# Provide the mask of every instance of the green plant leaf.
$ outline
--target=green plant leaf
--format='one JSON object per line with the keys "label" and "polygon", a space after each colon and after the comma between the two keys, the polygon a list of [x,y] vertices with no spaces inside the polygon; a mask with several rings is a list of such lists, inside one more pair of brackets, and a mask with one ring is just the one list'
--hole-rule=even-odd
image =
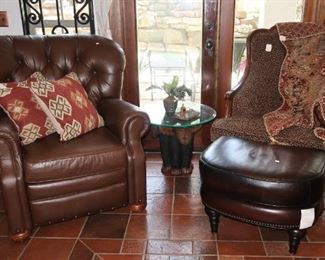
{"label": "green plant leaf", "polygon": [[173,96],[179,99],[183,99],[186,95],[191,96],[192,94],[192,90],[184,85],[178,86],[179,80],[179,76],[175,75],[174,74],[172,81],[169,83],[164,82],[163,85],[163,86],[152,85],[145,90],[148,90],[157,89],[165,91],[168,96]]}
{"label": "green plant leaf", "polygon": [[149,86],[147,89],[146,87],[146,91],[155,89],[164,90],[163,88],[156,85],[153,85]]}
{"label": "green plant leaf", "polygon": [[172,81],[171,85],[174,89],[175,88],[178,86],[179,78],[177,75],[174,75]]}

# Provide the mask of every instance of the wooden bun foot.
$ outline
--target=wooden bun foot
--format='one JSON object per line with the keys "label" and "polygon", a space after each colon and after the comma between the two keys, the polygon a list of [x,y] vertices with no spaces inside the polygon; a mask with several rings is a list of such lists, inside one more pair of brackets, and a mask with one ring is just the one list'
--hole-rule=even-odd
{"label": "wooden bun foot", "polygon": [[26,230],[26,231],[12,235],[9,236],[10,239],[15,242],[22,242],[28,238],[29,238],[29,237],[31,234],[32,233],[28,230]]}
{"label": "wooden bun foot", "polygon": [[143,212],[145,210],[146,206],[146,204],[131,204],[130,206],[129,204],[129,209],[133,212]]}

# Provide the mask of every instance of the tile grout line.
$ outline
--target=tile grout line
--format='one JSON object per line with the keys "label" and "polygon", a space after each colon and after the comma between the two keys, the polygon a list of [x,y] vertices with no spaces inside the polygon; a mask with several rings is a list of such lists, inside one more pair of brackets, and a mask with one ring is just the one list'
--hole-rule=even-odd
{"label": "tile grout line", "polygon": [[70,259],[73,252],[77,243],[79,240],[81,234],[87,222],[89,217],[87,216],[84,221],[84,223],[83,223],[81,228],[79,232],[77,237],[76,238],[73,246],[67,259]]}
{"label": "tile grout line", "polygon": [[32,238],[36,237],[38,236],[36,236],[40,229],[40,226],[37,226],[37,230],[36,228],[35,233],[34,231],[31,235]]}
{"label": "tile grout line", "polygon": [[93,256],[94,255],[97,253],[95,252],[85,243],[81,240],[79,240],[80,242],[81,243],[88,249],[92,252],[93,252]]}
{"label": "tile grout line", "polygon": [[121,246],[119,253],[120,254],[122,254],[122,252],[126,236],[129,224],[131,220],[131,218],[133,214],[133,213],[130,209],[128,221],[126,225],[122,241]]}
{"label": "tile grout line", "polygon": [[[149,240],[149,238],[147,238],[146,240],[145,238],[145,243],[142,256],[142,260],[145,260],[146,258],[146,254],[148,246]],[[154,177],[159,175],[154,175],[150,176],[147,174],[146,178],[150,177]],[[149,167],[150,165],[149,164],[152,163],[151,161],[148,165],[148,163],[147,162],[146,167],[150,168]],[[155,193],[147,193],[147,197],[149,194],[156,195]],[[145,216],[148,216],[148,213],[144,213]],[[154,163],[157,163],[158,165],[158,162],[154,161]],[[161,167],[161,163],[159,162],[160,167]],[[146,172],[148,173],[148,169]],[[163,193],[160,195],[164,194],[166,193]],[[124,244],[124,239],[123,242]],[[148,161],[148,158],[147,159]]]}
{"label": "tile grout line", "polygon": [[172,240],[172,236],[173,230],[172,231],[173,223],[174,210],[175,200],[175,196],[176,182],[176,178],[174,175],[173,180],[173,184],[172,201],[171,210],[170,221],[170,225],[169,240]]}
{"label": "tile grout line", "polygon": [[100,260],[104,260],[103,259],[100,255],[96,253],[96,255],[95,253],[92,259],[95,260],[95,257],[99,258]]}
{"label": "tile grout line", "polygon": [[263,237],[261,232],[260,227],[257,227],[259,232],[260,237],[263,247],[265,254],[266,257],[270,256],[268,255],[268,251],[267,251]]}
{"label": "tile grout line", "polygon": [[146,250],[147,252],[148,239],[146,239],[145,242],[144,248],[142,254],[143,255],[142,259],[145,260]]}
{"label": "tile grout line", "polygon": [[[17,258],[18,260],[21,259],[21,258],[29,245],[30,245],[31,242],[34,237],[31,235],[30,238],[30,240],[28,241],[26,245],[21,252]],[[35,235],[37,231],[38,232],[39,228],[38,226],[37,229],[37,230],[36,232],[35,230]],[[8,238],[9,240],[9,237]]]}

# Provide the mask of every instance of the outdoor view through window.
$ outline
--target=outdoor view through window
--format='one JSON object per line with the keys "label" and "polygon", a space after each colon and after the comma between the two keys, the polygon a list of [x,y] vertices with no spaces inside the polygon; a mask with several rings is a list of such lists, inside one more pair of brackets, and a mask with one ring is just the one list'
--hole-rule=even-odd
{"label": "outdoor view through window", "polygon": [[246,55],[245,47],[248,34],[252,31],[258,28],[269,28],[279,22],[289,22],[301,21],[302,17],[304,1],[302,0],[236,0],[235,13],[234,43],[233,50],[232,84],[232,88],[236,86],[242,76],[245,67]]}
{"label": "outdoor view through window", "polygon": [[[162,90],[149,88],[152,85],[160,87],[165,83],[171,83],[174,76],[179,77],[179,85],[184,85],[192,90],[192,96],[185,98],[196,102],[200,102],[201,94],[201,60],[202,42],[203,0],[137,0],[137,18],[138,54],[140,101],[141,105],[151,102],[163,99],[167,95]],[[235,11],[235,18],[232,79],[232,87],[236,86],[242,75],[245,67],[246,53],[245,49],[246,39],[249,33],[258,28],[269,28],[278,22],[297,21],[301,21],[303,10],[304,0],[236,0]]]}
{"label": "outdoor view through window", "polygon": [[179,85],[184,85],[192,90],[192,96],[185,99],[200,102],[201,76],[201,53],[202,31],[202,14],[203,0],[137,0],[138,52],[140,103],[141,105],[163,99],[167,94],[158,89],[153,89],[147,90],[147,88],[153,85],[160,87],[165,83],[171,83],[175,75],[179,80]]}

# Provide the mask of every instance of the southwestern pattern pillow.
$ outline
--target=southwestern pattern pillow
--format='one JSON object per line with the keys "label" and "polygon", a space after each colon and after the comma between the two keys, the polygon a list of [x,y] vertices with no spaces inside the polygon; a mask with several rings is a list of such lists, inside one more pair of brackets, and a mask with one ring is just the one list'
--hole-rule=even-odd
{"label": "southwestern pattern pillow", "polygon": [[55,132],[55,130],[51,122],[36,101],[30,90],[31,84],[35,82],[46,80],[40,72],[35,72],[26,81],[18,82],[0,83],[0,105],[15,125],[17,129],[23,145],[29,144],[40,138],[47,136]]}
{"label": "southwestern pattern pillow", "polygon": [[[325,25],[309,23],[283,23],[277,25],[278,32],[282,43],[285,46],[287,53],[282,65],[278,88],[283,100],[283,102],[280,108],[263,116],[266,129],[272,140],[276,140],[276,135],[281,131],[292,126],[297,126],[310,129],[314,131],[315,136],[319,138],[325,142],[325,125],[321,122],[325,122],[325,87],[324,83],[325,79]],[[318,121],[320,125],[314,123]]]}
{"label": "southwestern pattern pillow", "polygon": [[97,112],[95,108],[88,98],[87,94],[80,82],[77,76],[73,71],[57,81],[42,81],[32,84],[31,89],[40,106],[50,119],[57,132],[59,133],[61,141],[66,141],[88,132],[95,128],[103,126],[103,119]]}

